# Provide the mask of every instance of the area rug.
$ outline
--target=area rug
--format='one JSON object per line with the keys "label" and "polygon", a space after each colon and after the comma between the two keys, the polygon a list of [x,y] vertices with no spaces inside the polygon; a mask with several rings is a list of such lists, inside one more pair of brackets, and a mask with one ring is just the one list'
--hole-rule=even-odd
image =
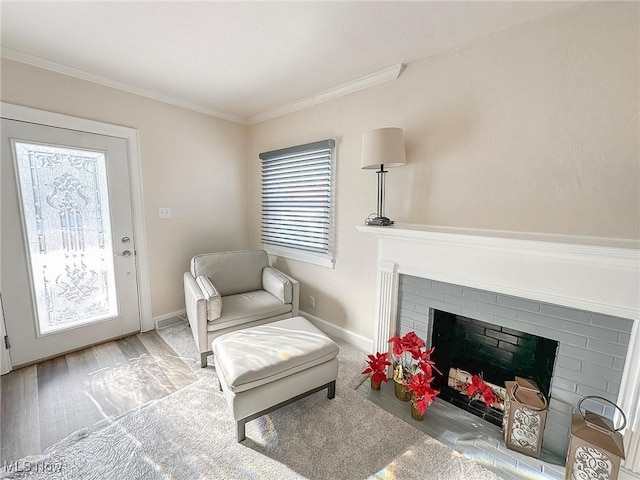
{"label": "area rug", "polygon": [[247,440],[240,444],[235,441],[235,426],[217,382],[214,368],[199,369],[199,357],[187,324],[179,324],[160,331],[160,335],[184,360],[198,377],[196,382],[161,399],[150,402],[117,418],[77,432],[49,448],[44,454],[27,458],[5,466],[0,478],[68,479],[295,479],[299,478],[345,480],[370,479],[495,480],[499,477],[368,401],[353,389],[360,381],[365,353],[340,340],[339,369],[336,397],[329,401],[324,390],[253,421],[246,425]]}

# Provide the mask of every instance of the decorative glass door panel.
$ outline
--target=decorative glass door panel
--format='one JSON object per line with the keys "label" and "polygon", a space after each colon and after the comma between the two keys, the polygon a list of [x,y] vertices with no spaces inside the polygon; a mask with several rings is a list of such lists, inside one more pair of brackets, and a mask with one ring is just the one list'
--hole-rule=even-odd
{"label": "decorative glass door panel", "polygon": [[127,140],[121,137],[89,133],[84,128],[93,129],[96,123],[73,119],[79,130],[74,130],[2,118],[0,133],[0,244],[0,284],[6,328],[10,344],[9,354],[13,368],[140,331],[140,317],[130,184]]}
{"label": "decorative glass door panel", "polygon": [[27,250],[30,258],[30,275],[36,307],[38,333],[42,335],[116,317],[118,313],[114,267],[114,252],[111,229],[105,152],[82,150],[63,147],[13,141]]}

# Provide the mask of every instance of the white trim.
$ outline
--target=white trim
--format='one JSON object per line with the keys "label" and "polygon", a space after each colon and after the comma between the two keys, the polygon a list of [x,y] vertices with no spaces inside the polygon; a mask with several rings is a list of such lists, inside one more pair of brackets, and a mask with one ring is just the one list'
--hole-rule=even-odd
{"label": "white trim", "polygon": [[177,99],[173,97],[159,93],[123,82],[111,79],[107,77],[30,54],[9,47],[1,46],[0,55],[5,58],[77,78],[83,80],[102,85],[176,106],[233,122],[237,123],[246,124],[246,119],[236,115],[226,113],[213,109]]}
{"label": "white trim", "polygon": [[357,226],[359,231],[377,234],[380,259],[398,264],[398,272],[431,279],[604,314],[640,320],[640,299],[637,293],[640,289],[640,242],[633,240],[583,237],[532,235],[481,230],[454,229],[406,224],[397,224],[391,227]]}
{"label": "white trim", "polygon": [[253,125],[319,104],[374,86],[397,79],[403,71],[404,64],[397,64],[392,66],[338,86],[324,91],[317,94],[249,117],[247,121],[247,125]]}
{"label": "white trim", "polygon": [[129,159],[131,182],[131,194],[133,217],[133,225],[136,242],[136,255],[138,290],[141,326],[141,331],[153,330],[155,326],[152,315],[146,234],[144,219],[143,190],[141,171],[141,162],[139,148],[138,133],[136,129],[35,109],[2,102],[0,106],[0,114],[2,118],[91,133],[126,139]]}
{"label": "white trim", "polygon": [[224,112],[208,107],[181,100],[170,96],[78,68],[14,49],[6,46],[0,46],[0,56],[4,58],[62,74],[123,91],[225,120],[246,125],[252,125],[344,96],[398,78],[402,72],[405,64],[398,64],[324,91],[306,98],[247,117]]}
{"label": "white trim", "polygon": [[335,325],[327,321],[306,312],[300,310],[299,314],[308,320],[325,333],[336,338],[343,340],[359,348],[365,352],[372,352],[373,341],[368,338],[341,327]]}
{"label": "white trim", "polygon": [[293,249],[264,244],[262,244],[262,248],[267,251],[269,255],[281,257],[304,262],[333,269],[334,267],[334,259],[318,255],[309,254]]}
{"label": "white trim", "polygon": [[186,309],[182,309],[176,311],[170,312],[154,317],[153,319],[155,323],[164,320],[178,316],[179,317],[184,317],[186,314]]}

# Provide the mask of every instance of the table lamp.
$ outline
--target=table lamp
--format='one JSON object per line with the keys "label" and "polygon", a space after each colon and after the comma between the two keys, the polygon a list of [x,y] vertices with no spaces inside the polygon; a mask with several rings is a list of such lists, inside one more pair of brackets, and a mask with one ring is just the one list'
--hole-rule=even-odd
{"label": "table lamp", "polygon": [[368,218],[365,223],[368,225],[387,226],[396,223],[385,216],[384,208],[386,167],[395,167],[404,165],[406,162],[406,157],[402,128],[388,127],[371,130],[367,132],[363,135],[362,146],[361,169],[380,169],[376,172],[378,180],[377,209],[375,218]]}

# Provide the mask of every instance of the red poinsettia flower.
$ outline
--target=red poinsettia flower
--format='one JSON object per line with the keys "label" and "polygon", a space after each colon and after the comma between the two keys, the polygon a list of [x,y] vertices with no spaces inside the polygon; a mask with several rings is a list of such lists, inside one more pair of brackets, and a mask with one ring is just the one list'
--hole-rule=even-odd
{"label": "red poinsettia flower", "polygon": [[422,352],[417,360],[419,360],[418,366],[427,376],[432,376],[432,370],[435,370],[438,374],[443,375],[436,367],[434,362],[429,358],[434,351],[436,347],[432,347],[432,348],[424,352]]}
{"label": "red poinsettia flower", "polygon": [[402,356],[405,350],[404,351],[403,343],[400,337],[396,336],[392,336],[388,341],[388,343],[392,343],[392,348],[393,356],[397,358]]}
{"label": "red poinsettia flower", "polygon": [[414,360],[418,360],[420,357],[422,352],[422,348],[425,347],[425,342],[412,331],[410,331],[401,340],[404,345],[405,351],[409,352]]}
{"label": "red poinsettia flower", "polygon": [[423,373],[418,373],[413,375],[411,380],[407,385],[407,389],[413,393],[414,398],[413,400],[416,407],[421,414],[425,413],[429,405],[439,393],[439,391],[431,388],[431,383],[434,378]]}
{"label": "red poinsettia flower", "polygon": [[393,344],[393,357],[399,357],[406,352],[409,352],[414,359],[418,359],[421,354],[421,349],[425,346],[425,342],[412,331],[411,331],[402,337],[394,336],[390,338],[388,342]]}
{"label": "red poinsettia flower", "polygon": [[362,374],[371,374],[372,380],[374,382],[387,382],[388,380],[386,372],[387,367],[392,364],[388,361],[388,353],[381,353],[377,352],[375,356],[373,355],[368,355],[369,360],[367,360],[369,367],[362,372]]}
{"label": "red poinsettia flower", "polygon": [[423,373],[415,373],[412,377],[410,382],[406,386],[408,390],[418,397],[422,396],[429,387],[434,377],[429,377]]}
{"label": "red poinsettia flower", "polygon": [[473,375],[471,380],[471,384],[467,386],[466,390],[467,396],[471,399],[475,396],[480,395],[487,407],[490,407],[491,405],[499,400],[489,385],[488,385],[477,375]]}
{"label": "red poinsettia flower", "polygon": [[428,388],[424,395],[420,398],[415,400],[415,404],[417,409],[422,416],[425,413],[429,406],[434,400],[439,393],[436,389]]}

